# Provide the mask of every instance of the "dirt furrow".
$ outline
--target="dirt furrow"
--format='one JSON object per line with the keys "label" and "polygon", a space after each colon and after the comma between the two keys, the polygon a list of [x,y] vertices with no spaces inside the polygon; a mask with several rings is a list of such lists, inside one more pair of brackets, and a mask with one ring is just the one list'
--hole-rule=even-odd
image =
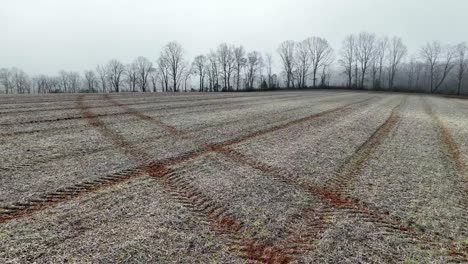
{"label": "dirt furrow", "polygon": [[329,189],[331,189],[342,195],[346,194],[347,189],[352,185],[354,180],[362,173],[363,166],[369,158],[369,157],[376,149],[379,146],[383,143],[384,139],[388,137],[395,128],[400,118],[399,112],[401,111],[402,106],[406,103],[407,97],[404,97],[400,103],[393,109],[388,119],[376,129],[374,133],[361,145],[358,148],[355,152],[336,173],[337,177],[327,183]]}
{"label": "dirt furrow", "polygon": [[176,201],[189,209],[208,223],[213,230],[223,235],[228,239],[231,250],[240,252],[240,256],[250,261],[256,261],[264,263],[289,263],[289,257],[281,250],[272,245],[268,245],[253,238],[248,235],[250,232],[245,228],[244,223],[235,216],[230,213],[227,207],[206,195],[194,186],[188,181],[176,173],[171,171],[168,166],[158,165],[149,166],[147,170],[150,176],[156,179],[160,184],[168,189]]}
{"label": "dirt furrow", "polygon": [[[8,171],[11,172],[16,171],[39,164],[43,164],[52,161],[63,160],[61,159],[72,157],[79,155],[83,155],[97,153],[101,151],[109,150],[113,147],[109,145],[110,146],[98,147],[89,149],[87,148],[83,148],[76,150],[63,152],[63,151],[56,153],[51,153],[47,155],[40,155],[37,157],[22,159],[16,161],[12,164],[5,164],[0,170]],[[169,134],[141,138],[139,137],[133,137],[126,140],[135,144],[139,144],[148,143],[152,140],[156,140],[165,137],[176,137],[182,140],[189,139],[193,139],[198,134],[203,133],[203,131],[209,131],[214,128],[223,128],[229,125],[233,125],[240,122],[244,122],[246,120],[245,115],[233,118],[229,118],[229,121],[219,122],[208,122],[211,124],[179,132],[177,135]],[[252,120],[265,118],[265,114],[261,113],[253,112],[252,115],[248,115],[246,119]],[[304,106],[300,105],[280,112],[283,114],[301,109]],[[148,118],[144,117],[142,121],[152,123],[151,119],[147,121]],[[147,115],[143,113],[138,114],[138,116]],[[28,152],[28,156],[33,153]],[[106,122],[110,124],[114,122]]]}
{"label": "dirt furrow", "polygon": [[29,201],[14,204],[0,208],[0,224],[15,219],[25,217],[72,199],[75,199],[87,193],[95,192],[103,188],[107,188],[113,185],[117,184],[136,178],[143,176],[146,172],[143,168],[132,168],[108,175],[102,177],[91,181],[88,181],[73,185],[68,187],[44,194],[38,198],[27,200]]}
{"label": "dirt furrow", "polygon": [[[431,106],[427,102],[425,98],[422,99],[423,103],[425,112],[430,116],[437,129],[441,144],[441,148],[445,155],[448,160],[449,164],[453,164],[454,169],[460,175],[462,181],[459,186],[461,186],[460,190],[453,190],[460,192],[462,196],[462,206],[464,210],[465,220],[464,222],[465,230],[468,229],[468,165],[464,163],[460,149],[457,143],[453,137],[451,132],[441,119],[433,112]],[[468,252],[468,244],[466,249]]]}
{"label": "dirt furrow", "polygon": [[[225,206],[205,195],[195,187],[186,182],[175,174],[170,172],[170,166],[184,162],[189,159],[193,159],[207,151],[196,152],[164,161],[150,162],[149,166],[144,166],[147,174],[155,179],[163,186],[171,192],[176,200],[180,203],[196,213],[201,214],[204,219],[207,220],[212,228],[219,233],[229,235],[230,243],[237,245],[256,245],[255,252],[248,246],[241,250],[241,256],[247,259],[261,261],[264,263],[287,263],[288,259],[279,251],[263,245],[253,239],[246,240],[247,235],[242,227],[242,222],[227,213],[228,209]],[[99,121],[91,115],[89,118],[90,122],[106,137],[110,139],[125,152],[137,157],[145,164],[145,159],[148,155],[141,150],[137,150],[132,146],[125,142],[115,133],[110,132],[105,124]],[[89,113],[83,105],[79,105],[86,117]],[[267,251],[267,257],[264,257]],[[256,252],[256,254],[251,253]]]}
{"label": "dirt furrow", "polygon": [[176,127],[166,124],[160,120],[160,119],[143,113],[132,108],[128,107],[128,105],[123,104],[109,96],[110,95],[105,95],[105,99],[109,101],[112,105],[117,106],[121,108],[126,112],[142,120],[144,120],[161,127],[168,131],[171,135],[174,135],[180,133],[180,131],[178,131]]}
{"label": "dirt furrow", "polygon": [[[340,211],[344,210],[349,213],[361,215],[369,221],[383,225],[390,230],[399,234],[404,234],[421,242],[430,244],[436,248],[440,248],[438,242],[446,237],[432,237],[424,233],[414,230],[403,224],[400,220],[381,212],[377,209],[369,207],[361,201],[347,197],[346,190],[356,177],[369,156],[383,141],[395,127],[399,118],[398,111],[404,103],[404,99],[392,112],[390,116],[364,144],[358,148],[357,152],[349,159],[347,164],[340,170],[340,174],[329,188],[318,188],[312,185],[298,181],[296,176],[282,170],[251,159],[229,148],[218,146],[214,150],[240,162],[271,175],[281,182],[287,183],[295,186],[299,186],[313,195],[321,199],[334,209]],[[447,249],[454,257],[467,258],[468,254],[451,244],[440,249]],[[311,237],[317,237],[324,227],[313,229],[313,232],[307,235]],[[318,219],[324,219],[323,214],[317,214]],[[318,220],[320,227],[322,221]]]}
{"label": "dirt furrow", "polygon": [[461,152],[458,145],[452,135],[450,131],[445,125],[443,121],[433,112],[431,107],[426,100],[423,100],[425,110],[428,115],[430,115],[433,121],[436,125],[439,132],[440,137],[443,144],[442,148],[453,162],[457,171],[463,176],[462,178],[466,180],[463,182],[465,199],[465,206],[468,206],[468,165],[464,163],[461,156]]}
{"label": "dirt furrow", "polygon": [[[76,120],[80,120],[85,118],[87,118],[80,115],[70,115],[72,116],[65,117],[61,117],[49,119],[37,120],[33,120],[20,122],[8,123],[0,123],[0,126],[4,126],[23,125],[31,124],[50,123],[64,121]],[[93,114],[97,117],[119,116],[124,115],[130,115],[133,113],[129,112],[113,112],[115,113],[111,113]],[[180,109],[194,107],[190,105],[182,105],[180,106],[175,106],[169,108],[171,109]],[[166,109],[168,108],[155,108],[152,110]],[[203,105],[210,105],[210,103],[206,104]]]}
{"label": "dirt furrow", "polygon": [[[158,98],[151,98],[149,101],[148,98],[144,98],[135,100],[134,98],[130,99],[124,98],[119,103],[124,106],[128,106],[129,107],[139,105],[145,105],[162,104],[184,102],[189,101],[195,101],[192,99],[164,100],[152,100],[155,99],[160,99]],[[9,115],[25,113],[47,112],[51,112],[69,110],[77,110],[76,106],[65,106],[67,107],[44,108],[40,107],[36,109],[23,110],[0,112],[0,115]],[[243,101],[254,100],[256,96],[232,96],[228,97],[224,97],[206,98],[200,100],[196,100],[197,103],[208,101],[218,101],[232,99],[242,99],[239,101],[225,102],[223,103],[229,104],[242,103]],[[273,100],[278,98],[281,99],[303,97],[302,95],[291,95],[285,96],[271,95],[269,96],[262,96],[262,99],[266,99]],[[106,102],[110,99],[117,101],[116,96],[112,96],[109,94],[103,94],[99,101]],[[92,109],[109,108],[114,105],[104,105],[100,103],[99,104],[90,106]],[[87,96],[87,101],[93,100],[88,97]],[[123,101],[130,101],[130,103],[122,102]],[[96,102],[99,99],[95,99]],[[72,99],[70,102],[73,103]]]}
{"label": "dirt furrow", "polygon": [[[34,166],[34,165],[46,163],[80,155],[87,155],[111,149],[112,145],[89,149],[85,148],[67,152],[60,152],[56,154],[51,154],[46,156],[42,156],[38,158],[21,160],[16,160],[14,164],[0,167],[0,170],[11,172]],[[148,143],[154,140],[166,137],[176,137],[180,139],[188,139],[193,138],[193,134],[197,133],[201,133],[210,129],[226,126],[237,123],[245,117],[241,117],[218,123],[211,123],[211,124],[183,131],[174,131],[175,127],[169,126],[168,130],[178,132],[175,134],[167,134],[148,137],[140,138],[133,138],[126,140],[134,144],[139,144]],[[153,123],[152,120],[157,118],[150,116],[146,117],[146,114],[135,110],[137,119],[141,119]],[[284,113],[300,109],[303,106],[299,106],[283,111]],[[257,114],[247,117],[250,119],[259,118],[264,114]],[[156,120],[156,125],[159,125],[159,120]],[[106,122],[109,124],[115,122]]]}
{"label": "dirt furrow", "polygon": [[[53,99],[44,100],[30,101],[22,101],[24,102],[12,101],[10,100],[6,102],[2,102],[2,105],[23,104],[34,104],[57,103],[57,102],[64,103],[68,103],[68,102],[73,104],[76,100],[77,96],[78,97],[82,95],[74,95],[67,98],[63,98],[57,97]],[[87,98],[88,101],[103,101],[102,94],[95,94],[91,95],[88,95]],[[179,95],[181,98],[178,100],[168,100],[168,102],[187,101],[192,101],[195,96],[195,98],[199,95],[190,95],[188,99],[183,96]],[[149,96],[154,97],[150,99],[155,99],[157,100],[162,99],[166,99],[165,96],[159,97],[153,94],[146,94],[140,97],[143,100],[147,100]],[[220,98],[238,98],[249,97],[245,96],[238,94],[240,95],[230,96],[227,95]],[[124,97],[127,95],[123,93],[124,94],[112,94],[113,97]],[[0,110],[7,109],[12,109],[8,107],[4,107],[0,109]],[[25,108],[31,108],[37,106],[30,106],[28,107],[22,107]],[[105,96],[109,94],[104,93]],[[134,95],[131,96],[135,99]]]}
{"label": "dirt furrow", "polygon": [[[141,100],[148,100],[148,97],[156,102],[173,102],[194,101],[197,97],[204,98],[201,100],[212,99],[222,99],[245,98],[250,98],[270,96],[274,97],[278,96],[281,97],[285,95],[282,91],[277,92],[263,93],[259,95],[240,93],[227,93],[211,95],[207,95],[206,93],[192,93],[187,95],[174,93],[173,94],[149,93],[144,93],[140,95],[131,92],[132,102],[135,98]],[[18,104],[36,104],[59,103],[74,103],[79,95],[83,94],[74,94],[76,95],[67,96],[51,95],[56,98],[50,99],[50,94],[47,100],[42,100],[16,101],[9,99],[9,100],[0,102],[2,106]],[[87,94],[87,101],[103,101],[102,95],[111,95],[107,93],[96,94]],[[127,98],[129,94],[127,93],[111,93],[112,97]],[[0,110],[5,109],[12,109],[9,107],[1,107]],[[174,96],[178,99],[173,99]]]}
{"label": "dirt furrow", "polygon": [[[216,151],[220,148],[228,147],[234,144],[276,131],[292,126],[296,125],[302,122],[306,122],[325,115],[340,112],[344,112],[351,106],[364,103],[374,98],[367,98],[367,99],[352,103],[327,111],[316,113],[304,118],[294,120],[267,129],[261,130],[216,144],[209,144],[196,150],[187,152],[181,155],[163,160],[155,161],[148,161],[146,156],[142,151],[137,149],[120,136],[111,131],[106,125],[90,112],[86,109],[83,110],[83,115],[88,116],[90,124],[96,128],[101,133],[109,139],[125,153],[132,155],[136,158],[142,160],[142,165],[132,169],[137,171],[144,170],[158,166],[169,166],[181,163],[201,156],[213,151]],[[10,213],[10,209],[5,209],[5,213],[0,213],[0,218],[5,218],[8,220],[23,216],[23,211],[28,212],[35,208],[39,210],[46,208],[47,201],[39,201],[42,206],[34,206],[30,208],[26,207],[22,207],[16,208],[14,213]],[[103,181],[99,185],[103,188],[106,184],[106,176],[95,181],[99,182]],[[66,200],[72,199],[74,196],[65,196]],[[83,107],[85,107],[82,102],[77,103]],[[129,175],[124,178],[131,178],[133,174]],[[120,172],[116,174],[125,174],[125,172]],[[76,186],[70,186],[72,189]],[[9,215],[14,215],[14,217],[8,216]],[[87,189],[83,191],[87,193]]]}
{"label": "dirt furrow", "polygon": [[[292,100],[290,98],[297,98],[299,100],[304,98],[300,96],[296,95],[294,96],[290,96],[286,98],[263,99],[257,100],[254,102],[218,102],[199,104],[180,106],[154,107],[146,108],[139,110],[133,109],[129,111],[110,113],[94,114],[99,117],[108,117],[130,115],[135,116],[135,111],[137,111],[143,115],[148,115],[143,112],[148,112],[160,110],[165,110],[163,111],[190,108],[186,111],[180,111],[173,113],[164,114],[159,116],[166,116],[186,114],[200,113],[207,112],[204,107],[209,106],[211,110],[237,108],[244,106],[255,106],[264,104],[263,101],[267,101],[269,103],[278,101],[279,102]],[[24,135],[44,132],[57,131],[63,131],[78,127],[81,125],[72,124],[64,127],[47,127],[43,129],[37,129],[29,131],[19,131],[3,133],[0,133],[0,138],[5,138],[13,136]],[[82,116],[74,116],[70,117],[66,117],[53,119],[49,119],[28,121],[24,121],[0,124],[0,126],[10,126],[40,124],[50,123],[64,121],[82,120]],[[127,106],[127,104],[118,103],[122,106]],[[201,106],[201,109],[189,109],[192,108],[197,108]],[[75,105],[72,109],[78,110]],[[317,99],[324,96],[318,96]],[[104,106],[108,108],[113,106]],[[98,107],[92,107],[93,110]],[[217,99],[223,99],[222,97]],[[107,96],[111,98],[113,97]]]}
{"label": "dirt furrow", "polygon": [[350,106],[364,103],[370,101],[376,97],[372,97],[367,99],[354,103],[349,104],[333,109],[325,111],[315,114],[301,118],[276,126],[269,128],[263,129],[253,133],[235,138],[218,144],[213,144],[209,147],[216,151],[220,147],[222,148],[227,147],[247,141],[261,136],[267,134],[283,129],[296,125],[310,121],[333,113],[342,112],[350,107]]}
{"label": "dirt furrow", "polygon": [[[437,249],[446,250],[455,259],[459,259],[468,260],[468,251],[459,248],[454,244],[447,241],[443,235],[437,236],[430,235],[420,231],[415,230],[403,224],[400,220],[378,210],[370,207],[361,201],[342,195],[336,190],[330,189],[318,188],[310,184],[298,181],[296,176],[279,168],[264,164],[261,162],[252,160],[242,154],[231,149],[217,148],[216,151],[241,163],[248,165],[269,175],[277,181],[288,184],[295,187],[299,187],[313,196],[320,199],[333,209],[330,211],[320,211],[316,218],[321,219],[326,218],[325,212],[329,215],[344,211],[346,214],[357,215],[361,219],[379,225],[390,233],[401,234]],[[315,238],[319,237],[321,232],[327,227],[319,220],[318,224],[319,228],[312,229],[312,233],[300,233],[308,237]],[[313,248],[313,244],[317,242],[313,240],[308,240],[309,245]],[[300,218],[307,218],[303,214]],[[300,247],[300,245],[293,245],[293,247]],[[297,231],[295,233],[301,232]]]}

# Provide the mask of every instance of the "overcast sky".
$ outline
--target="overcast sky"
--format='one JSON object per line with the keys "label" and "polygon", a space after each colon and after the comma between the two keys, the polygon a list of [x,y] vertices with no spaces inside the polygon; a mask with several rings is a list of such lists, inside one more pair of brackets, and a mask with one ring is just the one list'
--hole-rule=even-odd
{"label": "overcast sky", "polygon": [[113,57],[127,63],[141,55],[154,61],[165,43],[175,40],[183,45],[188,58],[215,48],[221,42],[244,45],[248,50],[276,53],[277,46],[284,40],[301,40],[311,36],[320,36],[328,39],[336,51],[340,48],[341,41],[347,34],[368,31],[380,35],[401,36],[412,53],[416,53],[421,45],[429,41],[437,40],[454,44],[468,39],[468,0],[164,0],[0,0],[0,68],[17,66],[33,74],[40,73],[53,74],[62,69],[78,71],[95,68],[97,64],[105,63]]}

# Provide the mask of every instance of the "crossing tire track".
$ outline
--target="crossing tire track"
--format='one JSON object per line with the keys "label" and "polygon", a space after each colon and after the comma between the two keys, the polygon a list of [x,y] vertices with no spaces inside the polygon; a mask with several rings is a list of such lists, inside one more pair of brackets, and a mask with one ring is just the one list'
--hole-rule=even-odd
{"label": "crossing tire track", "polygon": [[[314,197],[318,198],[327,204],[327,206],[333,208],[331,212],[328,210],[316,212],[317,221],[312,223],[312,226],[316,225],[318,227],[306,230],[311,233],[304,233],[298,230],[292,233],[305,234],[311,238],[318,238],[320,234],[326,227],[323,220],[326,218],[325,213],[330,214],[334,212],[344,211],[349,214],[357,215],[362,219],[366,221],[371,222],[393,233],[402,234],[410,238],[415,239],[420,242],[429,244],[431,247],[439,249],[446,249],[454,259],[459,259],[468,260],[468,253],[463,249],[459,249],[453,242],[445,247],[441,247],[439,242],[447,238],[442,235],[429,235],[419,231],[414,230],[401,222],[399,219],[392,217],[386,213],[382,213],[376,208],[372,208],[361,201],[347,196],[347,191],[349,187],[362,170],[362,167],[368,158],[395,128],[399,120],[399,110],[407,102],[405,97],[392,111],[392,112],[385,122],[380,126],[376,130],[367,141],[360,146],[343,167],[339,170],[341,174],[327,188],[319,188],[310,184],[298,181],[296,176],[277,168],[252,159],[228,147],[238,143],[230,144],[213,148],[213,150],[241,163],[261,171],[279,181],[287,184],[293,187],[298,187],[308,192]],[[299,243],[295,246],[293,242],[294,247],[303,248],[305,243]],[[297,219],[293,219],[286,225],[293,226]],[[305,213],[299,217],[306,220],[306,213]],[[315,243],[315,239],[308,240],[310,244]],[[292,245],[286,242],[286,245]]]}

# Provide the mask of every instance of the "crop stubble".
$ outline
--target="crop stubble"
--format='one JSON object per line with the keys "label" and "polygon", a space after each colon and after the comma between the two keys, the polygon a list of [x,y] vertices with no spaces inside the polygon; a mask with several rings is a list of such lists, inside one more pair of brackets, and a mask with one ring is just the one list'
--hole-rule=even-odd
{"label": "crop stubble", "polygon": [[[76,185],[44,195],[43,199],[13,205],[0,214],[0,223],[22,217],[85,194],[147,174],[154,178],[172,194],[173,198],[207,221],[213,229],[227,237],[233,247],[240,251],[241,255],[246,259],[268,263],[286,263],[292,261],[296,255],[304,251],[310,251],[316,248],[315,242],[330,225],[330,219],[342,212],[354,215],[383,227],[391,232],[403,234],[416,240],[429,243],[431,247],[440,248],[437,242],[439,237],[429,237],[404,225],[400,221],[363,203],[347,196],[347,190],[359,175],[367,159],[392,131],[399,121],[399,110],[404,101],[394,108],[388,118],[356,151],[345,163],[332,181],[328,182],[326,188],[319,188],[296,180],[295,175],[290,175],[282,170],[250,158],[232,149],[231,147],[283,129],[339,113],[344,113],[353,105],[357,105],[367,102],[369,98],[291,121],[213,144],[207,144],[195,150],[170,158],[156,161],[148,159],[149,155],[112,130],[84,105],[82,96],[76,103],[84,118],[97,130],[125,153],[141,162],[140,166],[91,181]],[[318,206],[305,208],[301,213],[293,216],[287,222],[284,235],[278,243],[266,244],[246,235],[245,224],[229,212],[229,208],[206,195],[171,167],[179,166],[210,153],[218,153],[243,164],[256,169],[281,182],[302,190],[323,202]],[[121,107],[131,115],[161,127],[169,132],[169,137],[177,137],[181,134],[175,127],[167,125],[157,118],[147,115],[125,105],[112,98],[107,98],[113,105]],[[451,142],[447,132],[442,129],[442,134],[452,157],[456,159],[458,151]],[[459,258],[466,258],[466,253],[449,245],[446,249]],[[462,170],[463,163],[456,165]]]}

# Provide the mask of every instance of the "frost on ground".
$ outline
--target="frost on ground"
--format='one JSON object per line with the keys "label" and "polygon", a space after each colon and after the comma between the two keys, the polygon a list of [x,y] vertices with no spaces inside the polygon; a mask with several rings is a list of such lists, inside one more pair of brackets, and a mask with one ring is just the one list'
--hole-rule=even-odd
{"label": "frost on ground", "polygon": [[413,97],[408,100],[406,105],[402,110],[400,121],[396,129],[380,148],[370,157],[367,167],[349,194],[402,219],[407,224],[427,232],[440,233],[449,238],[462,241],[468,237],[466,222],[466,208],[463,208],[463,196],[459,186],[463,182],[461,177],[452,166],[451,162],[443,151],[443,143],[440,139],[436,125],[431,117],[424,108],[424,104],[421,98]]}
{"label": "frost on ground", "polygon": [[468,101],[464,100],[405,94],[316,90],[312,91],[205,94],[103,94],[29,96],[0,98],[0,263],[10,263],[294,263],[468,263],[468,120]]}
{"label": "frost on ground", "polygon": [[181,205],[171,200],[166,192],[150,178],[143,178],[142,180],[134,181],[75,200],[21,221],[14,221],[0,226],[1,241],[0,246],[0,259],[4,263],[8,261],[46,263],[81,262],[160,263],[242,263],[240,258],[228,252],[226,244],[220,243],[219,238],[205,225],[200,223],[200,219]]}

